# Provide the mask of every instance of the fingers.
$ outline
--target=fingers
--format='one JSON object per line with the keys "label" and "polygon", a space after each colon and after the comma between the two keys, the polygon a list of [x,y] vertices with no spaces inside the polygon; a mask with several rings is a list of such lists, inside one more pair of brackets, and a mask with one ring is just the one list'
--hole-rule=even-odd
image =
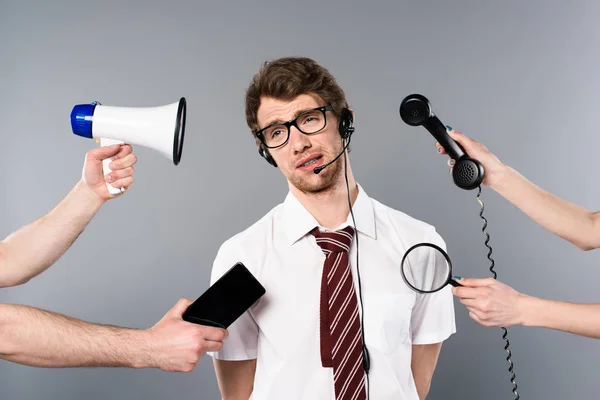
{"label": "fingers", "polygon": [[137,156],[130,151],[129,153],[124,155],[120,158],[122,151],[114,157],[113,156],[113,161],[108,166],[113,170],[124,169],[133,166],[137,161]]}
{"label": "fingers", "polygon": [[[447,127],[447,131],[450,137],[460,144],[464,146],[465,142],[470,142],[475,143],[476,141],[465,136],[462,132],[456,131],[452,128],[448,126]],[[439,154],[447,154],[447,153],[443,147],[439,142],[436,142],[435,145]]]}
{"label": "fingers", "polygon": [[132,149],[130,145],[121,145],[118,153],[110,158],[113,160],[109,165],[109,167],[112,171],[104,177],[105,181],[115,187],[127,189],[132,185],[134,180],[133,177],[134,170],[133,166],[137,161],[137,156],[132,153]]}
{"label": "fingers", "polygon": [[205,346],[204,345],[205,351],[213,352],[218,351],[222,348],[223,344],[223,342],[219,341],[212,341],[208,340],[204,342]]}
{"label": "fingers", "polygon": [[492,311],[492,306],[489,300],[475,299],[460,299],[461,303],[465,305],[469,311],[477,314],[480,319],[485,320],[487,315]]}
{"label": "fingers", "polygon": [[469,317],[478,323],[485,326],[486,325],[485,321],[481,318],[479,317],[475,311],[470,311],[469,313]]}
{"label": "fingers", "polygon": [[[120,160],[125,158],[133,152],[132,146],[125,144],[122,145],[118,144],[107,146],[102,146],[91,150],[86,153],[87,159],[91,161],[101,161],[109,158],[112,160]],[[132,163],[128,162],[125,166],[133,165],[135,161]],[[115,169],[120,167],[116,166]]]}
{"label": "fingers", "polygon": [[476,142],[476,141],[468,137],[461,132],[453,130],[449,131],[448,132],[449,136],[464,147],[467,146],[471,145]]}
{"label": "fingers", "polygon": [[469,138],[463,133],[459,131],[453,130],[455,129],[451,129],[447,131],[450,137],[457,141],[472,140],[474,140]]}
{"label": "fingers", "polygon": [[176,317],[181,318],[183,314],[192,303],[192,301],[188,299],[184,298],[181,298],[176,304],[168,313],[169,314]]}
{"label": "fingers", "polygon": [[204,337],[206,340],[213,341],[221,341],[225,340],[228,336],[228,331],[224,329],[220,328],[209,327],[205,327],[204,332]]}
{"label": "fingers", "polygon": [[436,142],[435,145],[436,148],[438,153],[441,154],[446,154],[444,147],[438,142]]}
{"label": "fingers", "polygon": [[128,167],[124,169],[113,170],[110,174],[105,175],[105,181],[109,183],[124,179],[133,175],[133,171],[134,171],[133,167]]}
{"label": "fingers", "polygon": [[[453,287],[452,290],[453,294],[457,297],[461,299],[475,299],[479,297],[480,297],[480,291],[478,288],[462,287]],[[460,282],[462,285],[462,280]]]}
{"label": "fingers", "polygon": [[494,278],[488,277],[490,278],[461,278],[459,282],[464,286],[469,287],[475,288],[476,287],[483,287],[488,286],[496,282],[497,282]]}
{"label": "fingers", "polygon": [[[492,293],[492,289],[488,285],[482,286],[469,287],[468,285],[464,285],[461,287],[452,287],[452,293],[457,297],[464,299],[485,299],[489,298]],[[478,279],[477,284],[488,281],[487,277],[486,279]],[[462,284],[467,279],[463,278],[457,281]],[[492,281],[493,284],[493,278]]]}
{"label": "fingers", "polygon": [[468,308],[471,309],[480,309],[480,301],[472,298],[459,298],[460,302]]}
{"label": "fingers", "polygon": [[124,188],[125,190],[129,189],[132,185],[134,180],[132,176],[128,176],[128,177],[111,181],[106,181],[112,186],[118,188]]}
{"label": "fingers", "polygon": [[98,147],[87,152],[86,156],[88,160],[95,161],[100,161],[117,155],[121,149],[122,145],[114,144],[116,145]]}
{"label": "fingers", "polygon": [[132,146],[127,144],[123,144],[121,145],[117,145],[120,146],[119,151],[110,158],[113,160],[117,160],[125,158],[125,157],[133,152]]}
{"label": "fingers", "polygon": [[436,142],[435,145],[439,154],[446,154],[446,152],[443,146],[438,142]]}

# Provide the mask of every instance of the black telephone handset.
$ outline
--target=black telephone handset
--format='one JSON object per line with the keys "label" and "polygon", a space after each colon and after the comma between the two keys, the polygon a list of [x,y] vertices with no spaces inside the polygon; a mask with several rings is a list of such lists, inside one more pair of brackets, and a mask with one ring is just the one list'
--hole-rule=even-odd
{"label": "black telephone handset", "polygon": [[484,168],[480,162],[469,157],[460,144],[453,140],[448,134],[445,127],[433,112],[431,105],[428,99],[422,95],[418,94],[411,94],[402,100],[399,111],[402,119],[406,124],[413,126],[424,126],[444,148],[450,156],[456,163],[453,168],[452,174],[454,182],[458,187],[467,190],[471,190],[479,187],[484,178]]}
{"label": "black telephone handset", "polygon": [[[487,257],[491,264],[490,269],[494,279],[498,279],[494,267],[495,263],[491,256],[493,248],[488,244],[490,237],[486,231],[487,221],[483,215],[484,205],[480,198],[482,182],[485,174],[482,164],[478,161],[469,157],[462,146],[449,136],[443,124],[433,112],[429,101],[425,96],[418,94],[411,94],[402,100],[399,111],[402,121],[411,126],[424,126],[444,148],[449,155],[455,162],[452,173],[454,183],[460,188],[467,190],[478,188],[477,200],[480,204],[480,216],[483,221],[482,231],[486,237],[485,244],[489,251]],[[509,371],[513,388],[512,392],[515,396],[515,400],[519,400],[520,396],[517,391],[518,386],[515,381],[514,365],[511,359],[512,354],[509,348],[510,343],[507,337],[507,327],[502,327],[505,344],[504,348],[508,355],[506,359],[509,364]]]}

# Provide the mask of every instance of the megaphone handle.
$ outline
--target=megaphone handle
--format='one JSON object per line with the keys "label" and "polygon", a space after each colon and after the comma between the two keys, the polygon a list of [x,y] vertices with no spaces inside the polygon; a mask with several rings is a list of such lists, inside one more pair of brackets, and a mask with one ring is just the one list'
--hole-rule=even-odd
{"label": "megaphone handle", "polygon": [[[100,146],[108,146],[116,144],[124,144],[124,142],[119,140],[100,138]],[[104,176],[112,172],[109,165],[112,160],[109,158],[103,160],[103,168]],[[108,183],[106,183],[108,190],[110,194],[119,194],[124,191],[120,188],[116,188]]]}

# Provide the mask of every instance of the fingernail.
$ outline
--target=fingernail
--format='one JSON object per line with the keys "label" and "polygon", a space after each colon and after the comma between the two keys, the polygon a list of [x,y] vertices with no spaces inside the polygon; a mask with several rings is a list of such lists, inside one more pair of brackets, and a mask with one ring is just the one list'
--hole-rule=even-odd
{"label": "fingernail", "polygon": [[453,279],[457,280],[461,280],[462,278],[459,276],[453,276]]}
{"label": "fingernail", "polygon": [[446,125],[446,129],[449,131],[452,131],[452,127],[448,125]]}
{"label": "fingernail", "polygon": [[454,161],[452,158],[449,162],[449,165],[452,165],[450,166],[454,165]]}
{"label": "fingernail", "polygon": [[107,182],[111,182],[113,180],[111,176],[112,175],[106,175],[105,177],[105,181]]}

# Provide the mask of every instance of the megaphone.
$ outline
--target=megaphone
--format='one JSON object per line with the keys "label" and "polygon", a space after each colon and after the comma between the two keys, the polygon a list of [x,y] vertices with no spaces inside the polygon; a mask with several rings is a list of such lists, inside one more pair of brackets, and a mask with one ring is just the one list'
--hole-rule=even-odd
{"label": "megaphone", "polygon": [[[106,146],[125,143],[154,149],[172,161],[176,166],[180,162],[183,148],[186,118],[186,99],[182,96],[179,101],[168,105],[149,107],[120,107],[103,105],[96,101],[89,104],[79,104],[74,106],[71,113],[71,126],[74,134],[87,138],[93,138],[100,142],[100,146]],[[122,193],[123,189],[114,187],[107,183],[108,193],[115,194]],[[103,161],[103,170],[105,175],[111,172],[109,165],[111,160],[107,159]]]}

